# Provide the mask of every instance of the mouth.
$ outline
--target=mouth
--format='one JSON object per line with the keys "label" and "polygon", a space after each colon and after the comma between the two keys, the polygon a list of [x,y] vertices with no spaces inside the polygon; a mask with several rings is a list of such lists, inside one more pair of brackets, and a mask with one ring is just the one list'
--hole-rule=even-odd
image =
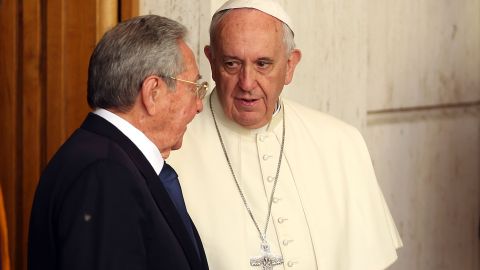
{"label": "mouth", "polygon": [[250,107],[256,105],[254,104],[258,103],[259,99],[249,98],[235,98],[235,101],[238,105]]}

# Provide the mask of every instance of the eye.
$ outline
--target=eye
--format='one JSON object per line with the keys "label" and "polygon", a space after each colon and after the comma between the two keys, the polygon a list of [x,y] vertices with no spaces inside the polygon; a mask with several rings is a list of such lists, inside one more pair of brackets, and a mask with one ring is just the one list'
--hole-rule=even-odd
{"label": "eye", "polygon": [[272,66],[272,61],[263,59],[261,59],[257,61],[256,64],[259,69],[267,69]]}
{"label": "eye", "polygon": [[225,69],[226,70],[231,73],[231,72],[235,72],[239,70],[241,66],[241,65],[240,61],[232,59],[226,59],[225,61],[224,59],[223,65]]}
{"label": "eye", "polygon": [[227,67],[230,68],[234,67],[237,63],[236,63],[233,61],[227,61],[223,64]]}

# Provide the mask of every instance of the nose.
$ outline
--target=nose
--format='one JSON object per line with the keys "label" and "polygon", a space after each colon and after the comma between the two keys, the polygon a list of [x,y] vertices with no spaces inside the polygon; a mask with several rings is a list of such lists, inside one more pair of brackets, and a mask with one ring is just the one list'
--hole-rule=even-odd
{"label": "nose", "polygon": [[203,109],[203,103],[201,99],[197,98],[196,102],[197,114],[201,112]]}
{"label": "nose", "polygon": [[239,86],[242,90],[246,91],[250,91],[254,89],[256,85],[256,72],[252,66],[250,65],[245,65],[242,69],[240,73],[239,82]]}

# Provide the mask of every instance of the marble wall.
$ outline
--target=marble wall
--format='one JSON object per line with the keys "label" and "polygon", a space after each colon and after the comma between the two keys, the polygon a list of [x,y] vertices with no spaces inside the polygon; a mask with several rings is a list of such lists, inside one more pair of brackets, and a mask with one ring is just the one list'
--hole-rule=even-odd
{"label": "marble wall", "polygon": [[[404,242],[404,246],[399,252],[399,260],[389,269],[396,270],[479,270],[480,162],[480,0],[406,0],[402,1],[386,0],[306,0],[302,1],[280,0],[294,20],[296,43],[304,54],[292,84],[285,88],[284,95],[316,109],[330,113],[352,124],[361,130],[368,144],[378,179]],[[203,46],[208,43],[208,25],[211,14],[222,4],[224,0],[141,0],[141,14],[152,13],[170,17],[184,23],[191,30],[190,43],[199,58],[201,74],[210,77],[208,63],[203,54]]]}
{"label": "marble wall", "polygon": [[480,269],[479,258],[480,132],[480,0],[440,1],[418,1],[368,0],[368,17],[367,112],[365,136],[370,149],[377,175],[400,231],[405,247],[399,251],[399,261],[390,269]]}
{"label": "marble wall", "polygon": [[448,270],[461,269],[470,270],[479,269],[478,223],[479,209],[479,187],[479,113],[477,108],[453,108],[416,112],[418,111],[369,115],[366,136],[378,178],[404,242],[404,248],[399,250],[399,261],[390,268],[395,270],[418,269],[441,269]]}

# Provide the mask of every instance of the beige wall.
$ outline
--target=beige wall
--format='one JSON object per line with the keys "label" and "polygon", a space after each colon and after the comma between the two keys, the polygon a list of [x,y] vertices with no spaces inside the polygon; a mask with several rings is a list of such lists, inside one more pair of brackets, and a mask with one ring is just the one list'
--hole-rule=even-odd
{"label": "beige wall", "polygon": [[379,180],[403,238],[405,248],[399,251],[400,260],[390,269],[479,269],[479,242],[480,126],[480,0],[435,1],[419,1],[369,0],[368,5],[368,56],[367,127],[364,133],[370,149]]}
{"label": "beige wall", "polygon": [[210,71],[208,61],[204,56],[203,51],[204,46],[209,42],[208,29],[211,16],[210,13],[210,1],[204,0],[200,1],[196,0],[140,0],[140,5],[139,10],[140,14],[155,14],[165,16],[183,23],[189,30],[188,42],[197,57],[199,64],[200,74],[205,78],[210,78]]}
{"label": "beige wall", "polygon": [[[480,0],[441,1],[437,0],[360,0],[356,1],[334,0],[306,0],[302,1],[280,0],[291,15],[296,27],[295,38],[304,55],[295,75],[294,82],[283,91],[285,95],[313,108],[330,113],[358,127],[364,135],[370,150],[379,181],[405,244],[399,252],[399,260],[390,270],[479,270],[480,162]],[[209,66],[202,52],[204,45],[208,43],[208,23],[211,13],[222,4],[222,0],[199,1],[195,0],[142,0],[141,14],[153,13],[170,17],[186,24],[192,33],[191,44],[199,59],[201,72],[209,77]]]}

